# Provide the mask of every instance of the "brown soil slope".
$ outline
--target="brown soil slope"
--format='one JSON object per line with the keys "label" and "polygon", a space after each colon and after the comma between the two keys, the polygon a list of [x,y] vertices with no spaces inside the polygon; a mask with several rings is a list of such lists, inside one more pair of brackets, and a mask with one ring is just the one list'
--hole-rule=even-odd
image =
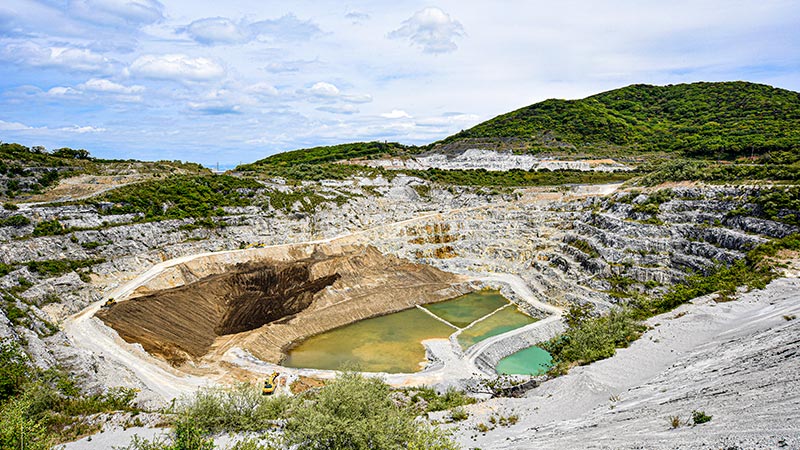
{"label": "brown soil slope", "polygon": [[148,352],[177,365],[187,360],[203,359],[211,363],[234,344],[243,347],[259,358],[277,363],[293,343],[313,335],[366,318],[401,310],[412,306],[451,298],[467,290],[459,277],[433,268],[382,254],[372,247],[328,248],[319,247],[307,253],[307,257],[293,261],[264,260],[232,265],[225,272],[206,276],[183,286],[155,291],[117,304],[96,314],[99,318],[118,332],[125,341],[140,343]]}

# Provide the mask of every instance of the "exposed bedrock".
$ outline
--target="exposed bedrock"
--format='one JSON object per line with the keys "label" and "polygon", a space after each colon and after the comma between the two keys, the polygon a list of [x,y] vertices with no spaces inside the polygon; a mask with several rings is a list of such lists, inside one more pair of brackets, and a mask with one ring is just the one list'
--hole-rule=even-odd
{"label": "exposed bedrock", "polygon": [[[278,362],[293,343],[313,335],[366,318],[401,310],[416,305],[450,298],[470,289],[460,277],[398,258],[383,255],[374,248],[357,246],[332,249],[321,246],[308,246],[272,256],[285,257],[292,254],[300,259],[286,260],[265,259],[263,250],[255,261],[226,266],[216,261],[192,261],[166,271],[135,291],[148,293],[117,304],[96,314],[128,342],[141,344],[147,351],[176,365],[210,356],[209,362],[234,344],[267,361]],[[192,282],[201,268],[223,272],[205,276]],[[149,288],[170,283],[180,286],[153,291]]]}

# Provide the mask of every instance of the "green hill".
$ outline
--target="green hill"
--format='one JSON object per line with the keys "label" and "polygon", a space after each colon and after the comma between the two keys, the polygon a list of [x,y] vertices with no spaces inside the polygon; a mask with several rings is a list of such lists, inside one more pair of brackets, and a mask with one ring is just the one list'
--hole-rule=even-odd
{"label": "green hill", "polygon": [[438,142],[435,147],[443,149],[473,146],[478,142],[489,148],[512,148],[519,151],[537,152],[568,151],[590,154],[614,152],[647,152],[651,151],[682,152],[687,156],[716,157],[748,156],[775,150],[788,150],[800,147],[800,93],[747,82],[728,82],[710,83],[702,82],[666,86],[634,85],[598,94],[579,100],[546,100],[494,118]]}

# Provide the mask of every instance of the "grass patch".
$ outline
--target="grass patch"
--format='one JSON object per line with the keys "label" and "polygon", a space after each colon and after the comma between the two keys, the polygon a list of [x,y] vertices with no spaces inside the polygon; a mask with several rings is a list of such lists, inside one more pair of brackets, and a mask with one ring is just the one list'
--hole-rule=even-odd
{"label": "grass patch", "polygon": [[580,239],[575,239],[567,243],[571,246],[577,249],[586,254],[592,258],[599,258],[601,255],[588,241]]}

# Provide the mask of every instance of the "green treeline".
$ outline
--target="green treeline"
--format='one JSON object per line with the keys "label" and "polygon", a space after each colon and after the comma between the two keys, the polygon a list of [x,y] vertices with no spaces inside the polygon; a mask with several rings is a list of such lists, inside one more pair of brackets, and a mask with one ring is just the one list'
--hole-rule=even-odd
{"label": "green treeline", "polygon": [[633,85],[595,95],[579,100],[546,100],[497,117],[444,139],[441,145],[468,139],[517,138],[527,143],[530,151],[550,151],[565,147],[581,151],[589,150],[620,149],[638,152],[679,152],[692,157],[730,158],[757,155],[772,151],[791,150],[800,148],[800,96],[795,92],[747,82],[721,82],[684,84],[663,86]]}

